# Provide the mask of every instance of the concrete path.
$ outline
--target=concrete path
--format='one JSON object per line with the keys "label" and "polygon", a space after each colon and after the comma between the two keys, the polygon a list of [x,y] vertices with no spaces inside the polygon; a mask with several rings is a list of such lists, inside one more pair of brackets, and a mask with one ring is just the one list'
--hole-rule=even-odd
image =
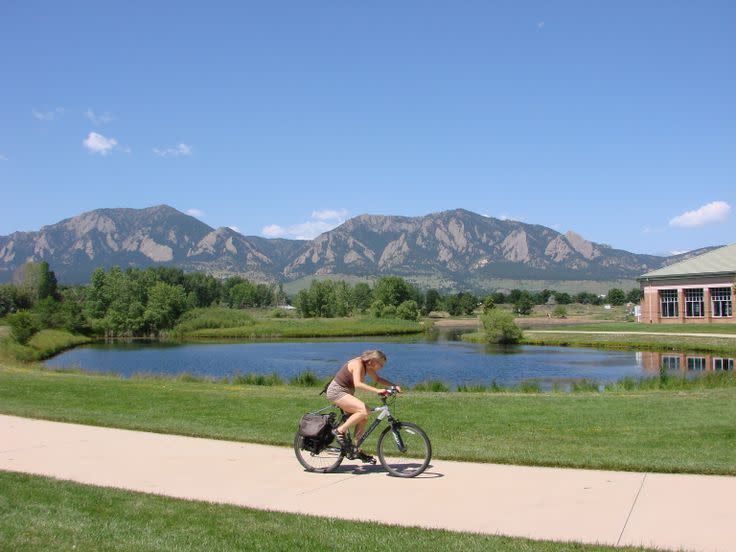
{"label": "concrete path", "polygon": [[[424,475],[410,481],[390,477],[379,467],[364,468],[348,462],[335,474],[304,473],[290,449],[285,448],[121,430],[35,420],[0,415],[0,470],[38,474],[90,484],[263,509],[454,530],[548,539],[706,551],[736,551],[736,477],[673,475],[524,467],[435,460]],[[343,503],[346,497],[357,498],[362,511],[352,513]]]}

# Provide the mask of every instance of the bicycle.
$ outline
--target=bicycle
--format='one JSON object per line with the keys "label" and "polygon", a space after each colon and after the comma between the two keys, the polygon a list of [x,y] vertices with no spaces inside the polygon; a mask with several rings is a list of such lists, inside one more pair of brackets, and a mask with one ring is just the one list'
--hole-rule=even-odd
{"label": "bicycle", "polygon": [[[394,388],[389,388],[381,398],[382,405],[371,409],[372,412],[377,412],[378,416],[366,430],[359,440],[353,445],[350,431],[346,432],[346,442],[344,447],[331,446],[334,439],[332,432],[317,440],[303,437],[298,430],[294,440],[294,448],[297,459],[307,472],[329,473],[338,468],[344,459],[370,461],[360,456],[359,448],[385,418],[389,424],[378,437],[376,453],[381,464],[392,476],[409,478],[418,476],[426,470],[431,459],[432,451],[431,442],[423,429],[413,423],[400,421],[393,416],[390,409],[389,400],[394,404],[398,391]],[[333,405],[331,405],[312,413],[319,414],[331,410],[330,431],[343,423],[350,415]],[[340,418],[334,415],[338,410],[341,414]],[[370,463],[375,464],[375,459]]]}

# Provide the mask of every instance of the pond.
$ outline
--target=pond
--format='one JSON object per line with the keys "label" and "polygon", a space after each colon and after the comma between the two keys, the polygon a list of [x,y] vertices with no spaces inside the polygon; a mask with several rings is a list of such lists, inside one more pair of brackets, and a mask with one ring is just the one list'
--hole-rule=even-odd
{"label": "pond", "polygon": [[333,375],[342,363],[368,349],[381,349],[387,354],[389,361],[382,373],[386,378],[406,386],[412,386],[427,380],[440,380],[450,386],[496,383],[505,387],[513,387],[526,380],[536,380],[542,389],[550,389],[556,384],[566,387],[574,380],[587,379],[603,383],[619,380],[626,376],[639,378],[656,374],[642,359],[642,353],[556,347],[524,346],[505,347],[466,343],[446,337],[438,339],[419,338],[398,340],[303,341],[230,343],[123,343],[99,344],[77,348],[46,361],[48,368],[74,367],[96,372],[111,372],[126,377],[136,374],[176,375],[181,374],[218,378],[250,373],[265,374],[275,373],[287,380],[308,369],[321,378]]}

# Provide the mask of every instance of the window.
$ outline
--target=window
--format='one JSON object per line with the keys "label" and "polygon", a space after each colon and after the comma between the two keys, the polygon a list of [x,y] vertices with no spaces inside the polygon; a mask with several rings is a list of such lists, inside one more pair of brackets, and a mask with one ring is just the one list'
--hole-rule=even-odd
{"label": "window", "polygon": [[679,315],[678,300],[678,294],[677,290],[661,290],[660,293],[661,317],[676,317]]}
{"label": "window", "polygon": [[661,361],[661,368],[668,370],[680,370],[680,357],[678,356],[663,355]]}
{"label": "window", "polygon": [[734,367],[734,359],[730,358],[713,358],[713,370],[718,371],[733,371]]}
{"label": "window", "polygon": [[706,364],[706,359],[703,357],[687,357],[687,369],[691,371],[701,371],[705,370]]}
{"label": "window", "polygon": [[710,290],[711,296],[711,311],[713,317],[732,317],[732,307],[731,288],[725,287],[727,288],[713,288]]}
{"label": "window", "polygon": [[684,292],[685,296],[686,312],[687,317],[704,317],[704,294],[703,289],[685,289]]}

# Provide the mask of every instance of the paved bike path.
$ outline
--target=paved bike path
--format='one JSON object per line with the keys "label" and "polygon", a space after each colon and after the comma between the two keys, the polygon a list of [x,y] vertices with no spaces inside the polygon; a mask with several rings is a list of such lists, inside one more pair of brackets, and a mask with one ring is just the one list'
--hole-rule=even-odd
{"label": "paved bike path", "polygon": [[436,460],[422,476],[412,479],[391,478],[379,467],[364,467],[348,461],[334,474],[305,473],[288,448],[68,424],[0,415],[0,470],[31,473],[102,486],[279,511],[434,528],[545,539],[707,551],[736,551],[736,525],[733,521],[736,477],[652,474],[606,471],[541,468]]}

